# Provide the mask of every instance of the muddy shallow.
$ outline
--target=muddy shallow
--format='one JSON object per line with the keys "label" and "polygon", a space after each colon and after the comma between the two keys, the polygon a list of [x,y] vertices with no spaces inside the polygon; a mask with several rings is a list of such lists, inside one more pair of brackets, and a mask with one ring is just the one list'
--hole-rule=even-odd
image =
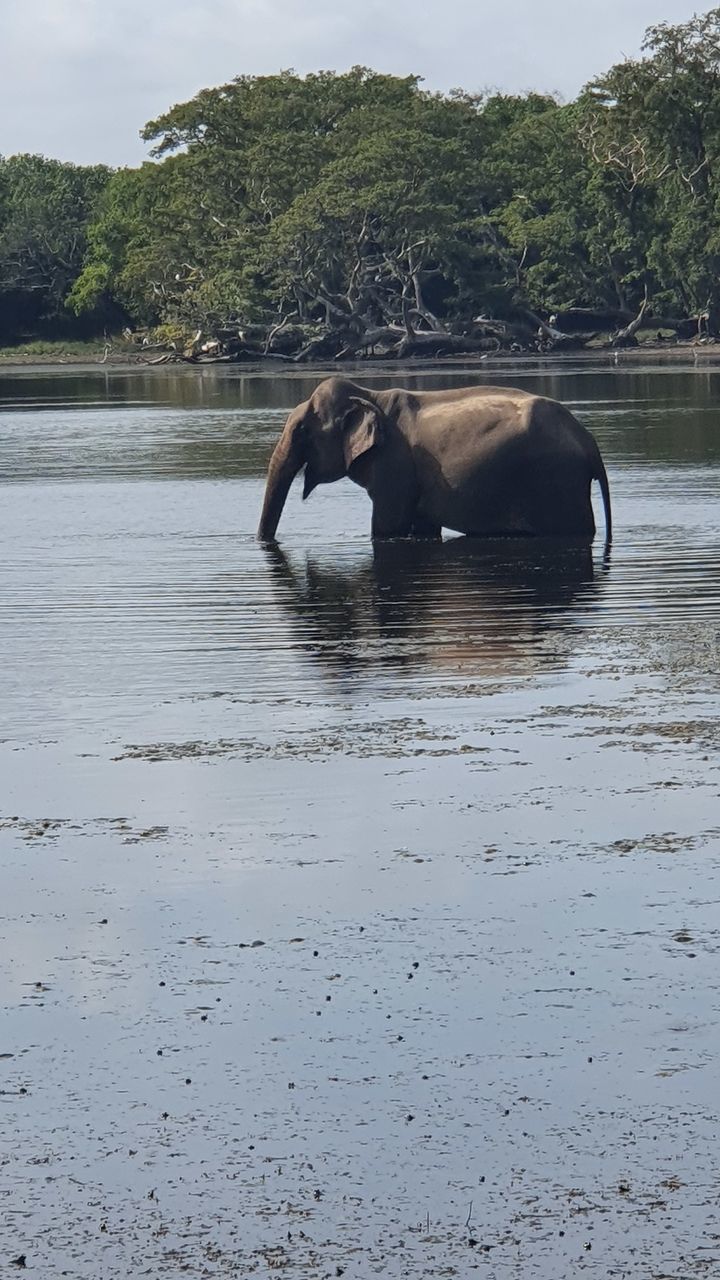
{"label": "muddy shallow", "polygon": [[[564,398],[598,436],[610,471],[617,532],[612,553],[507,542],[370,548],[368,498],[348,483],[288,501],[280,551],[268,556],[253,541],[265,461],[288,407],[307,393],[306,374],[273,379],[224,371],[0,374],[0,1267],[22,1257],[38,1277],[268,1275],[508,1278],[717,1276],[720,1266],[720,1212],[717,1207],[720,899],[720,506],[719,372],[598,369],[516,370],[511,380]],[[427,386],[462,384],[486,372],[414,372],[375,380]]]}

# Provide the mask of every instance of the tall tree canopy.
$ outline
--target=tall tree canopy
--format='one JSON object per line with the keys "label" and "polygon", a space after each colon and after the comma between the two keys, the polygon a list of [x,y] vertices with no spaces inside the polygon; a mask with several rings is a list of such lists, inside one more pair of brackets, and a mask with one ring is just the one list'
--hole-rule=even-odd
{"label": "tall tree canopy", "polygon": [[687,316],[706,311],[720,330],[720,7],[680,25],[649,28],[641,57],[615,65],[567,105],[539,95],[429,94],[416,77],[394,77],[358,67],[345,74],[241,76],[173,108],[143,129],[155,157],[135,170],[78,169],[34,156],[0,161],[0,300],[40,291],[45,314],[100,314],[110,303],[120,306],[135,324],[170,324],[185,332],[258,326],[264,334],[295,331],[296,341],[329,339],[335,353],[434,332],[479,332],[494,319],[537,327],[538,318],[575,309],[632,316],[646,295],[656,314]]}
{"label": "tall tree canopy", "polygon": [[52,325],[67,317],[66,298],[81,270],[87,249],[87,228],[111,171],[103,166],[81,167],[31,155],[17,155],[6,159],[0,158],[0,329],[11,334],[24,324],[30,328],[47,323]]}
{"label": "tall tree canopy", "polygon": [[707,305],[717,310],[720,303],[720,215],[718,183],[720,176],[720,7],[678,25],[661,24],[648,29],[644,43],[645,59],[624,61],[588,87],[583,97],[584,139],[597,169],[595,187],[607,209],[608,237],[614,232],[619,264],[626,262],[625,277],[640,276],[669,302],[692,312]]}

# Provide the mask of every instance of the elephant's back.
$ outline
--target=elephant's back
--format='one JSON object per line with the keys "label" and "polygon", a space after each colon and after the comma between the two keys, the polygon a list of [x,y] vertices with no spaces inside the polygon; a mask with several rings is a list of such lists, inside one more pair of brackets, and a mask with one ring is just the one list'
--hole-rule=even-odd
{"label": "elephant's back", "polygon": [[546,398],[503,388],[492,388],[480,397],[469,397],[460,402],[440,402],[422,409],[418,419],[418,438],[414,449],[424,506],[435,523],[465,533],[516,533],[593,532],[589,487],[592,471],[589,446],[594,444],[592,437],[563,405]]}
{"label": "elephant's back", "polygon": [[524,389],[492,384],[481,384],[479,385],[433,391],[418,391],[395,393],[404,397],[415,413],[446,404],[460,404],[471,400],[485,401],[497,398],[519,401],[526,401],[538,399],[537,394]]}
{"label": "elephant's back", "polygon": [[466,389],[461,393],[424,393],[418,397],[410,433],[413,442],[429,448],[438,456],[460,458],[469,453],[476,454],[478,450],[484,451],[485,441],[493,452],[504,442],[526,435],[532,422],[536,397],[528,393],[507,388],[482,387]]}

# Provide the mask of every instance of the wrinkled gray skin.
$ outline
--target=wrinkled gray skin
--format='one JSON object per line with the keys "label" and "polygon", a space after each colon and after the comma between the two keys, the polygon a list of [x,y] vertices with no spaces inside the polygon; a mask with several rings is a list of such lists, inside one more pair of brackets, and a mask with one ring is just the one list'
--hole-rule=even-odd
{"label": "wrinkled gray skin", "polygon": [[591,540],[596,530],[589,491],[594,478],[599,481],[603,498],[607,541],[611,536],[611,514],[607,475],[595,440],[560,403],[519,390],[490,386],[436,392],[372,391],[335,376],[320,383],[310,398],[292,411],[270,460],[258,539],[272,543],[294,475],[305,466],[304,498],[318,485],[348,476],[367,491],[372,501],[372,536],[375,540],[402,537],[439,537],[443,528],[470,535],[578,536]]}

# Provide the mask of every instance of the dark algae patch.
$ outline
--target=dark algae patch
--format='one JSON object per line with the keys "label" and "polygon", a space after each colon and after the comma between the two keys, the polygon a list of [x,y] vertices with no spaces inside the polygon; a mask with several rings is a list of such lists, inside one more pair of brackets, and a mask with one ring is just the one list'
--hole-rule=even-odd
{"label": "dark algae patch", "polygon": [[[686,1280],[720,1274],[716,1184],[720,862],[718,496],[720,454],[711,377],[679,369],[605,371],[565,365],[501,375],[564,400],[597,436],[609,468],[617,534],[612,551],[499,543],[372,551],[364,495],[340,484],[291,506],[282,553],[267,557],[253,539],[267,457],[290,405],[306,395],[313,379],[216,373],[204,380],[112,370],[2,377],[0,793],[0,1267],[44,1277],[268,1276],[574,1280],[580,1275]],[[405,375],[403,385],[441,386],[489,376],[475,369]]]}

